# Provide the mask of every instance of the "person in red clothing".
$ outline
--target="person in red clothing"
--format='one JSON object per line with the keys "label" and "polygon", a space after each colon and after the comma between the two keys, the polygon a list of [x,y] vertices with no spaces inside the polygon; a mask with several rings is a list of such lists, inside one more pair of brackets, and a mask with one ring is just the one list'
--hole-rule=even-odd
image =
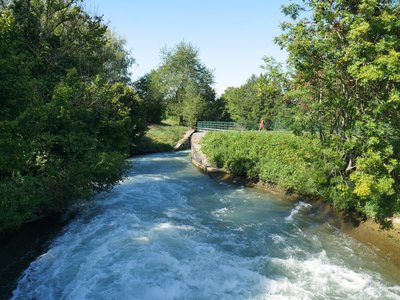
{"label": "person in red clothing", "polygon": [[259,130],[264,130],[265,125],[264,120],[261,116],[259,128]]}

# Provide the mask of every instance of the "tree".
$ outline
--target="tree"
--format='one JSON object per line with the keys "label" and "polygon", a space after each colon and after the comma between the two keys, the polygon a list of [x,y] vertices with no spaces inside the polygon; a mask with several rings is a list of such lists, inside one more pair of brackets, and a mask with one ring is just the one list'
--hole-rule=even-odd
{"label": "tree", "polygon": [[134,83],[134,87],[137,95],[142,103],[144,116],[148,123],[154,123],[159,124],[165,116],[165,109],[164,93],[164,89],[161,85],[161,80],[158,72],[154,71],[149,72],[151,73],[146,74],[140,78]]}
{"label": "tree", "polygon": [[0,6],[0,146],[2,150],[0,157],[0,237],[6,230],[15,229],[25,222],[65,208],[74,200],[88,197],[94,192],[109,189],[122,178],[127,166],[125,159],[147,127],[140,102],[129,83],[128,67],[132,60],[123,48],[124,42],[113,35],[99,17],[92,17],[83,10],[78,0],[38,0],[32,1],[16,0],[9,4]]}
{"label": "tree", "polygon": [[125,49],[124,49],[126,42],[124,39],[120,38],[114,33],[109,30],[105,33],[106,43],[103,47],[103,61],[105,62],[104,66],[104,73],[103,77],[107,78],[109,82],[115,83],[117,82],[130,83],[130,76],[129,69],[135,61]]}
{"label": "tree", "polygon": [[258,91],[257,84],[259,78],[253,75],[245,84],[239,87],[228,87],[223,94],[222,97],[225,103],[227,110],[234,121],[245,125],[250,128],[257,128],[260,117],[264,116],[265,112],[263,104],[260,97],[258,97]]}
{"label": "tree", "polygon": [[288,76],[283,70],[281,64],[277,63],[273,58],[265,57],[264,60],[265,66],[261,67],[266,71],[258,76],[252,75],[245,84],[237,88],[229,87],[224,93],[222,97],[224,99],[227,109],[234,121],[244,124],[249,128],[255,129],[258,128],[258,124],[261,117],[265,119],[268,129],[277,128],[288,128],[290,124],[288,113],[288,106],[283,105],[284,97],[288,84]]}
{"label": "tree", "polygon": [[199,60],[199,50],[194,47],[189,43],[182,42],[171,49],[165,48],[161,50],[162,62],[160,67],[157,71],[159,74],[162,86],[164,90],[164,98],[166,105],[168,115],[177,117],[184,116],[191,126],[199,119],[205,119],[213,112],[209,110],[209,105],[214,103],[215,99],[215,92],[212,87],[213,81],[213,73]]}
{"label": "tree", "polygon": [[[301,4],[292,4],[282,10],[293,18],[293,23],[284,23],[282,27],[284,32],[277,40],[280,45],[289,51],[289,60],[295,71],[291,94],[291,101],[297,104],[298,112],[294,122],[299,130],[307,130],[318,133],[321,140],[329,147],[342,152],[344,162],[331,172],[333,188],[330,195],[338,207],[357,209],[369,215],[380,218],[394,211],[400,212],[399,185],[399,171],[400,91],[400,35],[400,23],[396,21],[400,11],[399,1],[383,0],[354,0],[308,1],[304,0]],[[302,19],[298,18],[303,12],[309,12]]]}
{"label": "tree", "polygon": [[263,109],[263,115],[270,128],[277,129],[290,129],[292,122],[291,118],[292,112],[292,106],[287,97],[286,94],[289,88],[289,74],[283,70],[283,66],[271,57],[263,57],[264,65],[261,67],[264,71],[257,80],[256,89],[257,87],[257,95],[261,101]]}

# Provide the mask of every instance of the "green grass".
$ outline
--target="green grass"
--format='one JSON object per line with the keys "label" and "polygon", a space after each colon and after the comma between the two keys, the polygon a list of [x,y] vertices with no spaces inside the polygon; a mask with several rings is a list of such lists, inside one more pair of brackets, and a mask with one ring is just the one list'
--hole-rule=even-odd
{"label": "green grass", "polygon": [[212,164],[226,169],[238,176],[242,176],[254,180],[260,180],[277,184],[286,189],[306,194],[319,194],[320,190],[327,182],[327,176],[330,169],[334,168],[337,161],[333,153],[327,153],[321,146],[318,140],[310,138],[306,136],[298,137],[289,132],[261,132],[254,131],[250,132],[212,132],[207,134],[202,141],[202,149]]}
{"label": "green grass", "polygon": [[134,154],[145,154],[161,152],[165,152],[172,151],[174,147],[177,143],[184,135],[186,131],[191,128],[184,126],[165,124],[160,125],[151,125],[149,130],[146,134],[137,145]]}

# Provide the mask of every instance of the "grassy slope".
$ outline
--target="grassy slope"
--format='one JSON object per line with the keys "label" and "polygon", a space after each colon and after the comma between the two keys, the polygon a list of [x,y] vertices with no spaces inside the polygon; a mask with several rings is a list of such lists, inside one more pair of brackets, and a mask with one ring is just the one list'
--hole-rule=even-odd
{"label": "grassy slope", "polygon": [[190,129],[189,127],[183,126],[164,124],[159,125],[151,125],[149,130],[146,134],[138,144],[136,149],[135,154],[146,154],[151,153],[172,151],[177,142],[183,137],[186,131]]}
{"label": "grassy slope", "polygon": [[[322,147],[318,139],[312,139],[308,135],[296,136],[287,132],[222,132],[207,134],[202,141],[203,145],[202,149],[211,163],[218,167],[223,167],[235,175],[242,176],[254,180],[277,184],[287,190],[297,192],[301,194],[318,195],[330,202],[337,208],[349,211],[356,211],[366,213],[365,206],[370,205],[380,205],[385,209],[386,202],[376,204],[377,201],[373,197],[360,199],[353,191],[354,186],[350,179],[338,175],[346,166],[341,156],[340,151],[326,147]],[[398,211],[393,209],[385,216],[390,217],[392,213],[398,218]],[[349,188],[344,190],[343,186]],[[375,215],[366,214],[371,217]]]}
{"label": "grassy slope", "polygon": [[210,133],[206,135],[202,142],[203,146],[202,149],[211,162],[218,167],[222,167],[239,176],[244,176],[250,179],[256,180],[260,180],[277,184],[286,189],[305,194],[319,194],[327,179],[327,172],[332,167],[332,163],[336,161],[332,154],[324,152],[317,140],[310,139],[305,136],[299,138],[288,132],[220,132],[216,133]]}

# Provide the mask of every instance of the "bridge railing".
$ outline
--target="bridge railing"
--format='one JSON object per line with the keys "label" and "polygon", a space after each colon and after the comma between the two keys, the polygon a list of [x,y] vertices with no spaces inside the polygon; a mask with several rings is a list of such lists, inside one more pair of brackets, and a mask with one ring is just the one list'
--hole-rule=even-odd
{"label": "bridge railing", "polygon": [[203,130],[232,130],[241,131],[246,130],[244,126],[238,123],[232,122],[212,121],[198,121],[197,124],[196,129],[200,131]]}

